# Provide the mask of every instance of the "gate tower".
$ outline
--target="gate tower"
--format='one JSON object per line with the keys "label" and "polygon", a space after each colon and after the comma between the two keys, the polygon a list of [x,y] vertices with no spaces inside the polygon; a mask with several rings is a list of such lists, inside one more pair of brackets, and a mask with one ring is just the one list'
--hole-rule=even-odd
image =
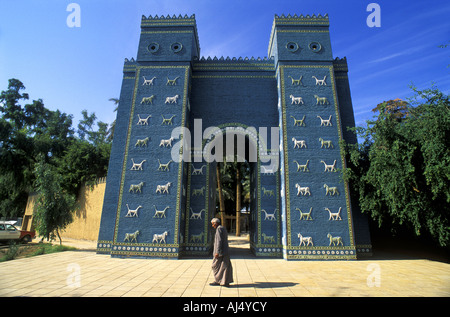
{"label": "gate tower", "polygon": [[179,258],[185,256],[207,256],[211,254],[213,235],[209,221],[216,216],[216,163],[230,152],[218,155],[224,147],[233,149],[236,138],[238,159],[249,161],[251,167],[250,210],[250,243],[252,252],[257,256],[282,257],[286,259],[355,259],[359,256],[372,254],[367,220],[350,198],[349,185],[342,180],[340,170],[346,165],[338,141],[356,142],[356,138],[346,128],[355,126],[345,59],[332,58],[328,15],[275,16],[270,36],[268,58],[201,58],[195,15],[172,17],[142,17],[137,59],[125,59],[122,85],[109,166],[97,250],[115,257]]}

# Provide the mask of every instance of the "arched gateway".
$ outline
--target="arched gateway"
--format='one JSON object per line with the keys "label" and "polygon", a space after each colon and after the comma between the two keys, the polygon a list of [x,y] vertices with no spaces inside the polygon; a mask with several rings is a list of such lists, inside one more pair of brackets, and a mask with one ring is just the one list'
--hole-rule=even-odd
{"label": "arched gateway", "polygon": [[126,60],[108,174],[98,241],[98,253],[107,253],[117,257],[159,257],[176,258],[195,255],[209,256],[212,245],[211,219],[215,216],[216,184],[216,164],[235,149],[250,162],[251,170],[251,207],[250,236],[252,252],[258,256],[282,257],[286,259],[356,259],[358,255],[371,254],[371,248],[367,221],[350,200],[348,184],[342,181],[339,170],[346,164],[341,154],[339,141],[356,142],[355,136],[347,132],[347,126],[355,126],[345,59],[332,59],[328,16],[275,16],[269,43],[268,58],[201,58],[195,17],[142,17],[140,38],[137,59]]}

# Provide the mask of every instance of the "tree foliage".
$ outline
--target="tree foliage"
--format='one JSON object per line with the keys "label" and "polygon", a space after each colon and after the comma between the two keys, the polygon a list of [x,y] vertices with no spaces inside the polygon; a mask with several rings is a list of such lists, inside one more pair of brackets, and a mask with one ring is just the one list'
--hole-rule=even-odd
{"label": "tree foliage", "polygon": [[[222,195],[224,202],[225,212],[229,214],[235,214],[236,210],[236,205],[238,194],[240,197],[240,201],[242,202],[241,207],[248,207],[250,203],[250,166],[247,161],[243,162],[226,162],[219,163],[219,169]],[[217,201],[216,203],[218,211],[220,206],[219,195],[217,195]],[[240,182],[241,185],[238,187],[236,182]],[[241,192],[239,194],[238,192],[239,187]],[[238,178],[237,171],[239,171],[239,176]]]}
{"label": "tree foliage", "polygon": [[37,193],[36,210],[33,219],[34,224],[41,237],[45,237],[49,240],[53,240],[56,235],[61,243],[60,231],[65,229],[73,220],[73,212],[76,206],[76,196],[63,189],[63,177],[57,172],[55,167],[50,164],[46,163],[44,157],[40,154],[40,159],[35,165],[35,173],[36,177],[35,184],[35,188]]}
{"label": "tree foliage", "polygon": [[34,178],[33,170],[37,155],[41,154],[49,159],[63,154],[73,136],[73,132],[71,129],[72,117],[59,111],[51,111],[45,108],[42,99],[35,100],[24,106],[19,105],[21,101],[28,100],[29,95],[20,92],[26,88],[18,79],[10,79],[8,89],[0,93],[0,110],[1,114],[0,121],[0,212],[6,216],[16,216],[23,213],[26,203],[28,192],[32,191],[32,185]]}
{"label": "tree foliage", "polygon": [[83,109],[82,113],[83,117],[79,122],[77,131],[78,137],[73,139],[68,146],[64,154],[56,159],[58,172],[63,176],[64,182],[64,188],[73,194],[77,194],[82,184],[93,185],[98,178],[106,177],[111,147],[111,142],[108,138],[108,124],[101,122],[97,122],[97,130],[95,126],[96,118],[94,113],[89,115],[87,111]]}
{"label": "tree foliage", "polygon": [[372,120],[367,122],[367,128],[359,127],[354,130],[363,141],[360,145],[345,145],[349,165],[343,172],[357,194],[362,211],[368,214],[379,224],[391,227],[394,231],[401,227],[407,227],[414,231],[417,236],[425,232],[432,237],[442,246],[450,246],[450,240],[450,109],[449,97],[434,87],[421,91],[412,86],[415,95],[408,103],[398,99],[379,104],[374,110],[378,115]]}
{"label": "tree foliage", "polygon": [[25,209],[29,193],[40,189],[35,186],[45,174],[37,174],[37,158],[40,157],[49,169],[56,173],[55,180],[62,189],[72,195],[77,194],[81,184],[86,182],[91,183],[97,178],[106,176],[112,139],[108,139],[108,124],[98,121],[94,113],[90,114],[85,110],[82,111],[83,118],[78,125],[77,132],[72,125],[72,116],[58,110],[53,111],[46,108],[42,99],[35,100],[22,106],[29,99],[29,95],[23,92],[26,88],[19,79],[10,79],[8,83],[8,89],[0,92],[0,215],[8,217],[15,216],[22,216]]}

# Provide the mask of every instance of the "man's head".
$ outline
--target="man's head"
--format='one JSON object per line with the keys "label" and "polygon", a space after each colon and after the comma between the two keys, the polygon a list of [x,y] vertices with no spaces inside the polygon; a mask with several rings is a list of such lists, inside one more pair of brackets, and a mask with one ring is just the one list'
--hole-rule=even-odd
{"label": "man's head", "polygon": [[213,228],[217,228],[220,224],[220,219],[216,218],[213,218],[211,221],[212,226]]}

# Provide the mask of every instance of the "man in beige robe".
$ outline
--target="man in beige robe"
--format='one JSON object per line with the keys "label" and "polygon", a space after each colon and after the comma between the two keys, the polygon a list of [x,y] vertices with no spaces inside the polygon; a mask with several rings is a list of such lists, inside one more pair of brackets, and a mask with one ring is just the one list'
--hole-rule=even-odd
{"label": "man in beige robe", "polygon": [[220,220],[217,218],[213,218],[211,221],[212,227],[216,230],[214,242],[214,247],[213,254],[214,256],[212,266],[215,281],[209,285],[219,285],[228,287],[230,283],[233,283],[233,271],[232,266],[229,255],[228,234],[226,228],[220,225]]}

